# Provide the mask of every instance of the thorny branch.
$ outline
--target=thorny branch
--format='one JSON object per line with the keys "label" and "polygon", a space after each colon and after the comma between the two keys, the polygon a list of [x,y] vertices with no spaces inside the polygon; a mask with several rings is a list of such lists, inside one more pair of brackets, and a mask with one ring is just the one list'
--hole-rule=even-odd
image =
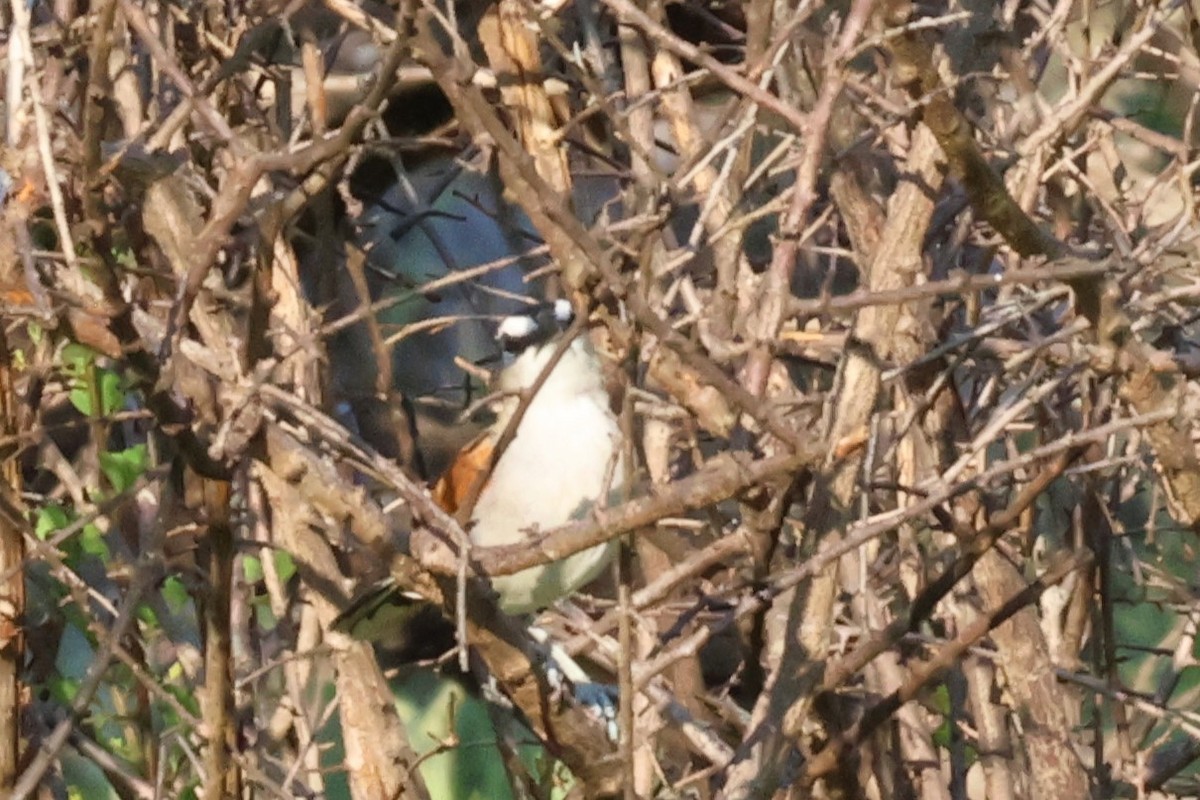
{"label": "thorny branch", "polygon": [[[25,797],[46,780],[71,794],[66,754],[84,752],[125,792],[327,796],[340,768],[356,797],[429,796],[438,761],[478,755],[448,733],[430,749],[396,709],[376,651],[329,628],[357,586],[379,577],[459,619],[475,676],[498,687],[541,745],[572,772],[580,795],[770,797],[786,792],[859,797],[967,797],[973,769],[990,796],[1192,795],[1185,768],[1200,755],[1180,679],[1196,636],[1191,536],[1200,528],[1196,274],[1197,7],[1195,3],[749,2],[446,2],[210,4],[185,13],[128,0],[0,6],[5,144],[0,151],[0,306],[3,310],[4,528],[3,686],[25,685],[0,728],[0,792]],[[624,400],[630,449],[641,462],[633,498],[506,547],[468,546],[470,502],[456,519],[412,476],[443,463],[473,432],[474,360],[487,361],[494,318],[546,293],[575,300]],[[499,614],[486,582],[624,536],[638,544],[619,608],[606,604],[603,586],[541,616],[542,627],[604,679],[623,674],[623,747],[616,751],[593,716],[549,690],[543,654],[521,622]],[[497,726],[505,780],[536,796],[550,785],[520,765],[511,726]],[[386,457],[371,403],[385,407],[403,464]],[[1149,646],[1123,638],[1152,616],[1170,631]],[[344,764],[327,758],[332,714],[341,722]],[[177,698],[204,694],[201,715]]]}

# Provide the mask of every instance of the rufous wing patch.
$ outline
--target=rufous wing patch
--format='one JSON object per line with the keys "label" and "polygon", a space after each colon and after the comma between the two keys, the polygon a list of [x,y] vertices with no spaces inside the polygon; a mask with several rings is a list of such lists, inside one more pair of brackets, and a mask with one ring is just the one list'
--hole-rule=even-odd
{"label": "rufous wing patch", "polygon": [[488,468],[495,442],[491,435],[485,433],[471,442],[461,450],[448,468],[440,477],[432,489],[432,496],[435,502],[449,514],[455,514],[465,501],[479,475]]}

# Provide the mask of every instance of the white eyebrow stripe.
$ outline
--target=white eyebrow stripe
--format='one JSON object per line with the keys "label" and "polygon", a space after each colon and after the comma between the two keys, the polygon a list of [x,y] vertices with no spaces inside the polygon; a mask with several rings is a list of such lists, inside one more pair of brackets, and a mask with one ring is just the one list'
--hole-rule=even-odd
{"label": "white eyebrow stripe", "polygon": [[538,331],[538,323],[531,317],[526,315],[508,316],[501,321],[497,329],[496,339],[521,340],[532,336]]}

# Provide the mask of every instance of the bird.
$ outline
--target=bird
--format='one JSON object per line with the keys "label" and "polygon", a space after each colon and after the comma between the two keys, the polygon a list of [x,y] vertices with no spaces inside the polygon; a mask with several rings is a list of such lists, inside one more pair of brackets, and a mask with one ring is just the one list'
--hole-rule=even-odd
{"label": "bird", "polygon": [[[587,516],[598,505],[618,500],[625,489],[625,456],[619,422],[611,407],[598,356],[586,335],[574,336],[542,382],[537,382],[552,360],[575,315],[569,301],[559,300],[536,313],[510,316],[500,322],[496,336],[506,359],[495,386],[502,395],[494,424],[462,450],[434,487],[433,497],[444,510],[456,514],[478,480],[479,470],[496,461],[493,471],[485,478],[468,522],[468,533],[473,544],[487,546],[518,544],[541,532]],[[611,559],[617,545],[612,540],[551,563],[492,579],[502,611],[523,615],[543,608],[594,580]],[[496,460],[493,454],[522,401],[522,393],[536,388],[517,424],[515,434]]]}
{"label": "bird", "polygon": [[[600,506],[619,504],[627,489],[626,455],[620,425],[613,410],[599,358],[587,336],[579,334],[564,343],[564,337],[573,334],[574,311],[569,301],[558,300],[500,320],[495,336],[502,352],[502,365],[494,382],[498,397],[495,422],[460,451],[432,488],[432,497],[443,510],[465,517],[465,527],[473,546],[517,545],[571,521],[585,518]],[[557,561],[491,579],[501,610],[510,615],[527,615],[548,607],[594,580],[612,560],[618,544],[610,540]],[[339,617],[334,627],[357,634],[360,621],[396,599],[396,588],[386,581],[354,601]],[[515,431],[496,459],[495,452],[518,413]],[[464,509],[472,493],[477,494],[472,508]],[[561,349],[557,362],[549,366]]]}

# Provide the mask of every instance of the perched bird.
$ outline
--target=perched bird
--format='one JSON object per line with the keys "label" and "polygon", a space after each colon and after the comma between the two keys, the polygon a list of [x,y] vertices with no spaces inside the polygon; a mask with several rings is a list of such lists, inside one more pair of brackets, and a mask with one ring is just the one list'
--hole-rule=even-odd
{"label": "perched bird", "polygon": [[[498,326],[497,339],[504,352],[504,363],[494,387],[501,393],[495,423],[460,452],[433,488],[434,500],[451,514],[459,513],[473,491],[478,494],[466,525],[472,543],[482,546],[518,544],[568,522],[587,517],[602,499],[607,506],[620,499],[626,487],[625,455],[617,419],[611,408],[598,357],[586,335],[574,336],[545,378],[541,378],[559,349],[574,312],[566,300],[538,308],[531,314],[506,317]],[[616,542],[607,542],[555,562],[492,579],[503,612],[523,615],[545,608],[595,579],[615,554]],[[358,622],[392,600],[385,587],[378,587],[344,612],[336,625],[361,635]],[[511,440],[495,460],[494,452],[522,402],[527,402]],[[491,467],[491,473],[481,479],[480,472]]]}
{"label": "perched bird", "polygon": [[[610,407],[599,361],[586,336],[576,336],[539,386],[537,382],[559,348],[561,336],[574,317],[569,302],[562,300],[536,314],[506,317],[500,324],[496,335],[507,357],[496,386],[503,395],[494,424],[461,452],[435,486],[433,496],[446,511],[456,513],[478,479],[479,470],[493,462],[493,452],[518,409],[521,392],[537,388],[518,422],[516,433],[483,483],[467,526],[472,543],[485,546],[517,544],[536,534],[590,514],[599,500],[619,496],[624,489],[625,465],[618,422]],[[506,613],[527,613],[543,608],[594,579],[615,553],[615,542],[608,542],[553,563],[492,579],[502,608]]]}

